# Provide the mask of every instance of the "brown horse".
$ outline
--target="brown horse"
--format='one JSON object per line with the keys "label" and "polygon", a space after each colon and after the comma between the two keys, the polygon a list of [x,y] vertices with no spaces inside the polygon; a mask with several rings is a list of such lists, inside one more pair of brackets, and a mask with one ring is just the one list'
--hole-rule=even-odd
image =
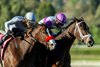
{"label": "brown horse", "polygon": [[[46,27],[43,25],[38,25],[37,27],[30,32],[30,36],[29,37],[25,36],[24,35],[24,40],[22,40],[18,37],[15,38],[13,37],[8,38],[11,40],[9,41],[7,46],[5,46],[4,51],[4,55],[2,59],[3,65],[5,67],[31,67],[36,66],[37,67],[37,65],[40,67],[41,67],[39,63],[37,63],[37,59],[38,60],[36,55],[37,55],[36,51],[39,52],[38,50],[44,49],[48,48],[46,46],[49,44],[45,42],[45,40],[48,36],[46,33]],[[42,46],[44,47],[39,47]]]}
{"label": "brown horse", "polygon": [[85,22],[83,18],[76,19],[78,18],[74,17],[73,22],[72,22],[66,27],[64,32],[63,32],[55,38],[57,44],[56,48],[52,51],[47,51],[49,52],[47,56],[46,65],[46,67],[71,67],[70,63],[71,64],[70,50],[73,43],[75,39],[77,39],[85,43],[85,45],[86,43],[88,47],[93,46],[94,42],[94,41],[89,31],[89,28]]}

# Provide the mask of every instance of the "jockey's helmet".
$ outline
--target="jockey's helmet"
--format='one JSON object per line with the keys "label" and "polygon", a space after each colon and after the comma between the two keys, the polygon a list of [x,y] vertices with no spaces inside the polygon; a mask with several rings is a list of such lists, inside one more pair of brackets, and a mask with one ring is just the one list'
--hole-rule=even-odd
{"label": "jockey's helmet", "polygon": [[67,22],[67,18],[66,18],[65,14],[61,13],[59,13],[55,15],[56,22],[59,24],[63,25]]}
{"label": "jockey's helmet", "polygon": [[34,13],[32,12],[28,12],[27,14],[26,12],[25,18],[27,21],[28,22],[27,25],[28,28],[35,26],[36,22],[34,21],[36,21],[36,17]]}
{"label": "jockey's helmet", "polygon": [[34,21],[36,20],[36,17],[33,12],[30,12],[26,13],[25,17],[27,20]]}

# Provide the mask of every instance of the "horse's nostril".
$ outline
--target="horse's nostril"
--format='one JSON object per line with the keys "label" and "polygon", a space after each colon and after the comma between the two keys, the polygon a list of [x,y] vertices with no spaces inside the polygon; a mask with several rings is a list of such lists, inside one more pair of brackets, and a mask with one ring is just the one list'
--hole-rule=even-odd
{"label": "horse's nostril", "polygon": [[92,42],[93,41],[89,41],[90,45]]}
{"label": "horse's nostril", "polygon": [[89,41],[89,44],[93,45],[94,43],[95,42]]}
{"label": "horse's nostril", "polygon": [[53,44],[50,45],[53,46]]}

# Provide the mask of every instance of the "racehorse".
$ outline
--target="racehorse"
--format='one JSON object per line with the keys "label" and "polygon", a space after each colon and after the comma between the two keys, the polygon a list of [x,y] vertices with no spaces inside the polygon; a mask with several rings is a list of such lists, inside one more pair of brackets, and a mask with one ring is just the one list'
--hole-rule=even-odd
{"label": "racehorse", "polygon": [[56,48],[52,51],[47,51],[49,52],[47,56],[47,61],[46,59],[47,63],[46,61],[46,67],[71,67],[70,63],[71,65],[71,61],[70,50],[72,45],[75,39],[77,39],[81,41],[87,45],[89,47],[93,46],[94,42],[94,41],[89,31],[89,28],[82,17],[80,18],[78,18],[74,17],[73,20],[74,21],[70,23],[65,29],[65,31],[61,33],[61,34],[56,37],[55,38],[57,44]]}
{"label": "racehorse", "polygon": [[[38,59],[36,59],[36,55],[37,53],[35,52],[39,50],[37,49],[41,50],[41,48],[43,49],[45,48],[46,50],[48,43],[49,45],[49,42],[45,42],[45,40],[48,36],[46,32],[46,27],[43,25],[37,25],[37,26],[36,28],[31,30],[30,35],[31,36],[27,36],[25,35],[23,40],[22,40],[18,37],[16,37],[16,38],[12,36],[10,37],[9,38],[6,42],[8,44],[4,44],[3,47],[1,54],[2,53],[1,55],[1,59],[3,63],[3,67],[29,67],[38,66],[36,65],[40,66],[39,65],[36,60]],[[44,47],[40,47],[41,45]],[[39,45],[40,48],[38,48]]]}

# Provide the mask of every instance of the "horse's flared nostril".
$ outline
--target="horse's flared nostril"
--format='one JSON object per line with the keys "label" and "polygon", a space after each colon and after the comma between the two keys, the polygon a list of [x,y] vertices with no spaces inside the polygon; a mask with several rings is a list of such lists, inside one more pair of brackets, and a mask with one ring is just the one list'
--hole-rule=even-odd
{"label": "horse's flared nostril", "polygon": [[94,43],[93,41],[89,41],[89,43],[92,47]]}
{"label": "horse's flared nostril", "polygon": [[91,42],[93,41],[89,41],[89,44],[93,43]]}
{"label": "horse's flared nostril", "polygon": [[53,46],[53,44],[50,45]]}

